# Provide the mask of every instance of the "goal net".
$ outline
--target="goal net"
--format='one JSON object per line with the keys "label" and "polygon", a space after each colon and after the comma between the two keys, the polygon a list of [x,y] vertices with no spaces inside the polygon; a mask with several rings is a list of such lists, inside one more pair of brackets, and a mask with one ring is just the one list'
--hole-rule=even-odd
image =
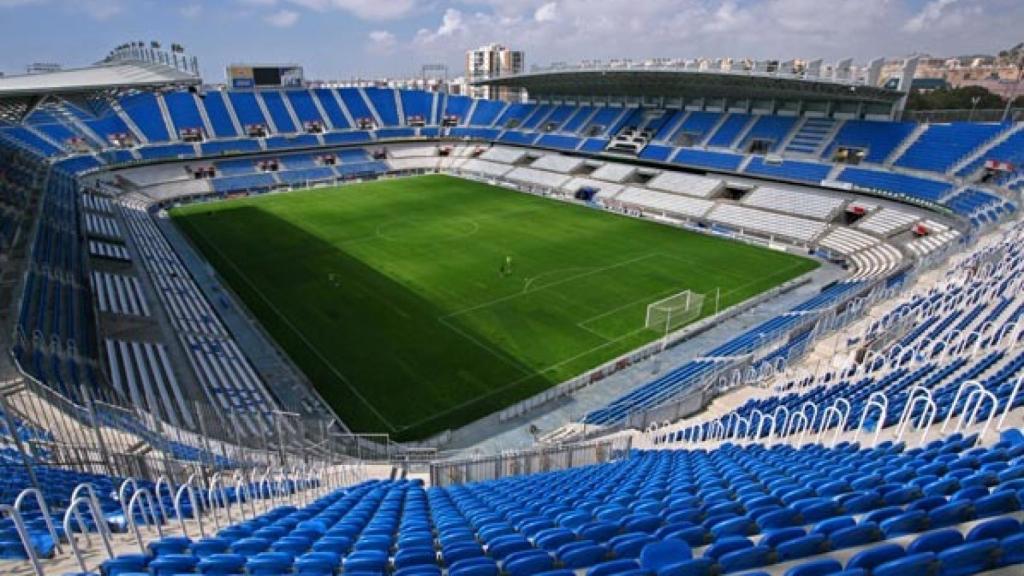
{"label": "goal net", "polygon": [[645,327],[659,332],[668,333],[698,318],[701,313],[704,299],[704,295],[686,290],[649,304],[646,311]]}

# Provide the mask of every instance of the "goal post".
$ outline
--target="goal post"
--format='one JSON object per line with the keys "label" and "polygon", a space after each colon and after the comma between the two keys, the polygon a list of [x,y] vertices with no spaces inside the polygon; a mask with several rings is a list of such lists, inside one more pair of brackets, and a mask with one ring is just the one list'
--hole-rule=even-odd
{"label": "goal post", "polygon": [[699,318],[703,307],[704,295],[693,292],[689,290],[686,290],[651,303],[647,306],[645,322],[645,328],[661,332],[666,334]]}

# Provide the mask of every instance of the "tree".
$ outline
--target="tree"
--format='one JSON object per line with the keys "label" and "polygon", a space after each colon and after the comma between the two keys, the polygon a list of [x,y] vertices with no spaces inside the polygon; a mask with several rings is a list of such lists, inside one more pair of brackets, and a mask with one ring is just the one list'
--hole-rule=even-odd
{"label": "tree", "polygon": [[[908,110],[960,110],[973,108],[980,109],[998,109],[1005,106],[1005,100],[998,95],[981,86],[968,86],[959,88],[934,90],[930,92],[913,92],[910,96],[908,102]],[[973,98],[978,98],[977,104],[974,102]]]}

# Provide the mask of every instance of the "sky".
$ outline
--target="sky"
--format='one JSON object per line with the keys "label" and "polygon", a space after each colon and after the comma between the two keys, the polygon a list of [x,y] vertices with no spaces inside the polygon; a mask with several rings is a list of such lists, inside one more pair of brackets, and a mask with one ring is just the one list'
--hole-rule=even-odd
{"label": "sky", "polygon": [[225,66],[230,63],[297,63],[304,66],[307,79],[338,79],[419,76],[422,64],[443,63],[450,67],[450,77],[461,76],[465,49],[495,42],[526,51],[527,66],[592,59],[733,57],[762,59],[821,58],[832,61],[851,56],[860,64],[878,56],[897,57],[919,52],[940,56],[996,52],[1024,41],[1024,0],[360,0],[0,0],[0,71],[19,74],[30,62],[56,62],[68,67],[86,65],[102,58],[113,46],[131,40],[179,42],[199,58],[205,81],[223,83]]}

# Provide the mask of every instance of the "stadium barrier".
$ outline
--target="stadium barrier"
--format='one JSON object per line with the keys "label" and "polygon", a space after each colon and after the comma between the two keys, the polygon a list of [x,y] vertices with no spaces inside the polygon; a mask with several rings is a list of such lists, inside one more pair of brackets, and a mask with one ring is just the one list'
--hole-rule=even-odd
{"label": "stadium barrier", "polygon": [[632,441],[630,434],[595,441],[558,446],[550,446],[458,460],[433,462],[430,466],[430,485],[441,487],[464,483],[491,480],[511,476],[565,470],[570,468],[598,464],[629,457]]}

